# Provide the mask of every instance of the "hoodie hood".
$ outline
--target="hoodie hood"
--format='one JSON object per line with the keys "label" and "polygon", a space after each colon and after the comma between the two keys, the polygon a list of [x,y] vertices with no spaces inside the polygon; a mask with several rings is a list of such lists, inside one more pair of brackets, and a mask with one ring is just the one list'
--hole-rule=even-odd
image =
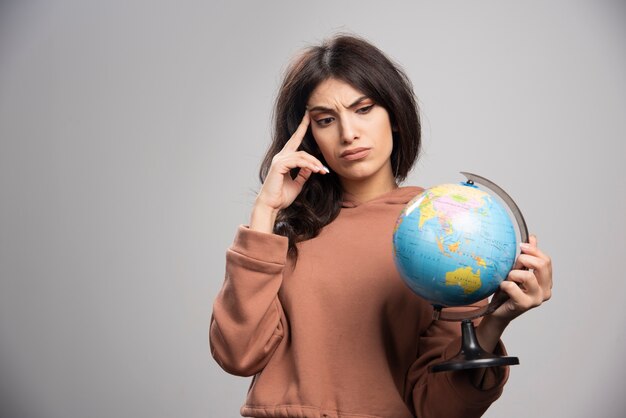
{"label": "hoodie hood", "polygon": [[383,194],[373,199],[363,202],[359,201],[352,195],[348,193],[344,193],[342,205],[343,208],[355,208],[363,205],[376,204],[406,204],[414,197],[423,191],[423,188],[415,186],[405,186],[403,187],[399,187]]}

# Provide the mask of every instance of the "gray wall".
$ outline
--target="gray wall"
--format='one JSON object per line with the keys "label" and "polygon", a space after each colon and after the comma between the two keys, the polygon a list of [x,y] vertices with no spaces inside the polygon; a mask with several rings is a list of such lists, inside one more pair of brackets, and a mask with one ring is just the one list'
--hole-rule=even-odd
{"label": "gray wall", "polygon": [[625,378],[626,282],[624,275],[626,193],[622,163],[626,155],[626,8],[623,1],[422,1],[383,5],[379,2],[208,1],[6,1],[0,4],[0,397],[2,417],[234,417],[243,401],[249,380],[227,375],[209,357],[206,332],[213,300],[223,280],[224,254],[238,224],[246,222],[257,186],[256,169],[268,141],[271,106],[282,71],[292,53],[337,31],[350,31],[366,36],[404,66],[413,81],[424,114],[424,154],[406,183],[425,186],[461,179],[460,170],[480,173],[502,185],[517,200],[540,244],[555,259],[554,299],[515,321],[503,337],[510,353],[521,357],[500,400],[487,412],[486,417],[623,417],[626,413],[623,383]]}

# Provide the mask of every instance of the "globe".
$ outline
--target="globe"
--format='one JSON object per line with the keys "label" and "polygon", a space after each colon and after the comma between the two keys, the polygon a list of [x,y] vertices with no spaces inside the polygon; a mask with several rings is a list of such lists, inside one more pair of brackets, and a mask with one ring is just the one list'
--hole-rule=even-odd
{"label": "globe", "polygon": [[396,265],[403,279],[411,290],[439,308],[469,305],[486,298],[495,292],[501,282],[505,280],[514,263],[517,249],[517,243],[514,225],[504,205],[492,195],[479,188],[471,182],[456,184],[443,184],[425,190],[410,201],[397,219],[393,235],[393,252]]}

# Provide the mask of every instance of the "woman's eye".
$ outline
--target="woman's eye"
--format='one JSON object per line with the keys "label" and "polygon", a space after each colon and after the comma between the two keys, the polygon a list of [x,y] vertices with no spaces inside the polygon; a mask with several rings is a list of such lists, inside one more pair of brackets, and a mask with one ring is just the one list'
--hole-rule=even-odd
{"label": "woman's eye", "polygon": [[363,114],[367,113],[372,109],[374,105],[373,104],[371,105],[365,106],[358,109],[357,108],[357,113],[359,113]]}
{"label": "woman's eye", "polygon": [[333,118],[329,117],[328,118],[324,118],[316,120],[316,123],[321,126],[325,126],[329,124],[333,121]]}

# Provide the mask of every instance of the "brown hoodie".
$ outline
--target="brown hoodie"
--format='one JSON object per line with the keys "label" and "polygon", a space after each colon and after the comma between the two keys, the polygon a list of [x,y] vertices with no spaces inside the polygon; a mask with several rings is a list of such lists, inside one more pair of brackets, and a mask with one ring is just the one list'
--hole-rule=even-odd
{"label": "brown hoodie", "polygon": [[[287,238],[239,227],[233,244],[226,253],[226,279],[214,303],[209,335],[211,353],[223,370],[236,375],[255,376],[240,415],[254,417],[374,417],[397,418],[424,417],[466,418],[479,417],[500,394],[508,375],[508,367],[488,369],[481,388],[471,384],[471,371],[432,373],[427,372],[428,365],[453,356],[459,349],[460,324],[432,320],[432,307],[424,300],[412,293],[400,278],[392,258],[392,235],[396,219],[407,202],[423,189],[415,187],[400,187],[363,204],[346,198],[337,218],[312,239],[298,244],[299,256],[296,263],[287,258]],[[505,353],[501,342],[496,350]]]}

